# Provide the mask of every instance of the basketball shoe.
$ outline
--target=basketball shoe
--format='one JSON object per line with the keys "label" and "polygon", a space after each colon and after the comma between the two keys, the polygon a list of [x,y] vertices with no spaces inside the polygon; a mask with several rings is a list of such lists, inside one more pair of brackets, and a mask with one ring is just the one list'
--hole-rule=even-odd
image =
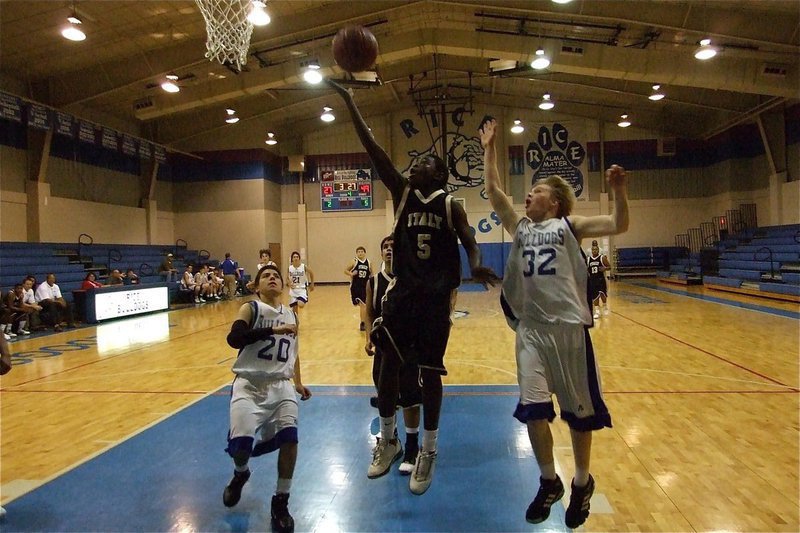
{"label": "basketball shoe", "polygon": [[540,477],[540,487],[534,499],[527,509],[526,516],[526,521],[534,524],[541,523],[549,517],[551,506],[563,497],[564,493],[564,487],[562,482],[558,476],[553,480],[544,479]]}
{"label": "basketball shoe", "polygon": [[379,438],[377,444],[373,450],[373,459],[368,470],[368,478],[373,479],[385,475],[390,469],[392,464],[400,458],[403,454],[403,449],[396,437],[391,440]]}
{"label": "basketball shoe", "polygon": [[238,503],[241,497],[242,488],[249,479],[251,472],[249,470],[242,472],[234,471],[234,475],[230,482],[226,487],[223,494],[223,502],[226,507],[233,507]]}
{"label": "basketball shoe", "polygon": [[595,485],[593,477],[590,474],[588,482],[584,487],[576,487],[573,479],[571,486],[571,491],[570,502],[565,513],[565,525],[572,529],[576,528],[583,524],[589,515],[590,501],[594,491]]}
{"label": "basketball shoe", "polygon": [[403,460],[398,468],[401,475],[410,475],[414,469],[417,457],[419,453],[419,448],[417,439],[406,438],[404,459]]}
{"label": "basketball shoe", "polygon": [[434,451],[430,452],[423,451],[418,454],[413,471],[410,478],[409,487],[411,492],[416,495],[422,495],[427,491],[431,483],[435,469],[435,464],[438,453]]}
{"label": "basketball shoe", "polygon": [[274,531],[280,533],[292,533],[294,530],[294,520],[288,510],[289,493],[281,493],[273,496],[271,503],[271,524]]}

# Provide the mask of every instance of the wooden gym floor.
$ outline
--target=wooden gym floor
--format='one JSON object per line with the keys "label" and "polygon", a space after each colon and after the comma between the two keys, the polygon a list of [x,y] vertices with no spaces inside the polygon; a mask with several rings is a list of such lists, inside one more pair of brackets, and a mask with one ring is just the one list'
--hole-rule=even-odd
{"label": "wooden gym floor", "polygon": [[[235,355],[224,339],[241,301],[208,304],[13,342],[15,368],[1,380],[0,500],[9,512],[2,530],[261,530],[268,527],[268,495],[275,485],[272,466],[258,471],[265,493],[236,516],[218,502],[230,474],[230,459],[223,453],[227,416],[224,387],[231,381],[230,366]],[[610,313],[591,330],[614,427],[595,434],[592,469],[598,488],[585,529],[589,531],[799,531],[798,480],[800,309],[797,305],[637,281],[610,283]],[[440,461],[431,490],[419,499],[398,488],[403,481],[366,480],[370,444],[369,423],[376,413],[369,406],[372,361],[364,354],[357,313],[344,286],[320,287],[311,293],[311,303],[301,312],[300,349],[304,381],[317,395],[301,407],[301,454],[291,500],[299,530],[563,530],[563,507],[539,527],[525,523],[524,511],[536,488],[538,473],[523,426],[510,417],[516,403],[513,335],[499,311],[498,291],[461,291],[446,361],[449,372],[440,440]],[[208,461],[213,464],[208,501],[200,504],[210,518],[191,522],[188,500],[181,500],[181,483],[172,481],[169,503],[150,512],[161,515],[151,522],[136,522],[121,500],[92,505],[120,509],[113,520],[74,510],[80,492],[71,475],[82,471],[101,488],[116,483],[96,469],[102,459],[112,471],[148,468],[126,462],[139,446],[154,446],[140,452],[154,460],[165,453],[160,446],[190,452],[197,446],[209,446]],[[503,479],[525,493],[492,503],[492,511],[509,518],[466,522],[467,509],[489,500],[502,486],[470,487],[454,473],[490,467],[496,455],[505,455]],[[343,474],[351,494],[366,493],[365,499],[320,500],[302,480],[334,464],[324,456],[330,448],[353,450],[352,473]],[[158,444],[135,437],[179,420],[200,426],[213,417],[212,438]],[[140,514],[149,512],[145,497],[158,482],[151,472],[128,483],[121,495]],[[370,492],[384,489],[403,511],[381,523],[370,522]],[[558,420],[553,425],[558,468],[568,480],[573,470],[567,426]],[[414,510],[440,501],[456,509],[446,521],[420,518]],[[333,429],[350,425],[354,434],[332,444]],[[69,495],[57,500],[43,492],[55,486]],[[472,437],[485,439],[485,448],[460,445]],[[42,512],[39,493],[53,521],[37,523]],[[465,510],[464,523],[458,523],[458,507]],[[342,477],[328,491],[342,490]],[[330,520],[334,509],[339,517],[336,528]],[[206,400],[213,415],[202,414]],[[467,464],[454,463],[460,453]]]}

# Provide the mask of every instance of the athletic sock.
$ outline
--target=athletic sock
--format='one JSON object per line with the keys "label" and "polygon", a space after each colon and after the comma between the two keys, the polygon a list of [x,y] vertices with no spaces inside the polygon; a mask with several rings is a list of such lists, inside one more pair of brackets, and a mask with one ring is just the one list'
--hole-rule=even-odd
{"label": "athletic sock", "polygon": [[423,431],[422,446],[423,452],[435,452],[437,449],[438,429],[434,430],[427,430],[427,429]]}

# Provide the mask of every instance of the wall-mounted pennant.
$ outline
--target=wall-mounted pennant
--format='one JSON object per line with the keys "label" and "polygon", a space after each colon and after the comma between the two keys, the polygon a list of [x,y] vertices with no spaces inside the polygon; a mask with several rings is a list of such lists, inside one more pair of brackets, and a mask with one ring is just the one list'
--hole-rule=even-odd
{"label": "wall-mounted pennant", "polygon": [[73,138],[74,138],[74,127],[73,129],[74,120],[72,116],[66,113],[55,111],[55,133]]}
{"label": "wall-mounted pennant", "polygon": [[92,144],[96,144],[95,133],[95,128],[93,123],[87,122],[82,120],[79,121],[78,134],[79,141]]}
{"label": "wall-mounted pennant", "polygon": [[127,134],[123,133],[121,147],[123,154],[130,156],[138,156],[138,148],[137,139]]}
{"label": "wall-mounted pennant", "polygon": [[109,149],[114,150],[118,150],[118,144],[117,133],[116,131],[106,127],[103,127],[101,131],[101,143],[103,147]]}
{"label": "wall-mounted pennant", "polygon": [[49,110],[45,107],[34,103],[30,103],[27,108],[27,123],[29,127],[42,130],[49,130],[51,125],[50,114]]}
{"label": "wall-mounted pennant", "polygon": [[152,159],[152,144],[145,140],[139,140],[139,157],[142,159]]}
{"label": "wall-mounted pennant", "polygon": [[15,96],[6,93],[0,92],[0,118],[11,120],[17,122],[22,122],[22,108],[21,99]]}

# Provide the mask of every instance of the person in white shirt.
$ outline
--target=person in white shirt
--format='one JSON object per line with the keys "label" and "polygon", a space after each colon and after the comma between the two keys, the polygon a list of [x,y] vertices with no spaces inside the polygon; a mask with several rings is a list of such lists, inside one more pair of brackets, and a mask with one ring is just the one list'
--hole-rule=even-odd
{"label": "person in white shirt", "polygon": [[190,292],[193,294],[194,303],[205,303],[205,301],[200,294],[201,288],[195,281],[195,277],[193,273],[193,267],[191,264],[187,264],[180,283],[181,283],[182,290]]}
{"label": "person in white shirt", "polygon": [[48,315],[50,323],[55,331],[61,331],[61,323],[65,321],[70,329],[75,327],[73,316],[72,306],[64,299],[60,290],[59,286],[55,283],[56,277],[54,273],[49,273],[46,278],[46,282],[39,285],[36,290],[35,297],[38,304],[42,307],[44,312]]}
{"label": "person in white shirt", "polygon": [[44,310],[36,301],[33,287],[36,279],[32,276],[27,276],[23,282],[23,290],[24,294],[23,299],[23,307],[29,315],[29,329],[35,330],[41,328],[41,324],[40,311]]}

